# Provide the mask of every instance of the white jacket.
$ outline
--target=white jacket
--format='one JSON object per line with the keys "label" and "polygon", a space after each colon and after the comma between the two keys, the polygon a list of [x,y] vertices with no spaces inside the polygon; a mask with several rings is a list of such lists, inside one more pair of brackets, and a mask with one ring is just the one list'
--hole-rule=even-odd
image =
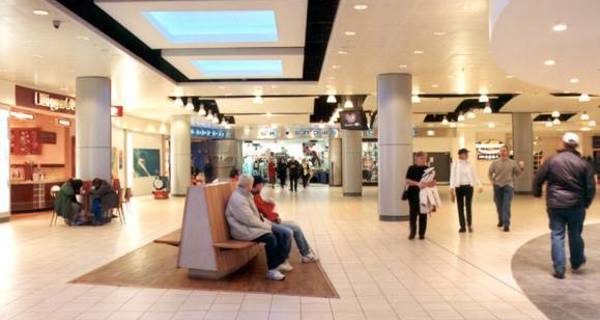
{"label": "white jacket", "polygon": [[271,222],[261,216],[256,207],[252,196],[250,193],[240,188],[236,188],[229,199],[226,210],[226,218],[229,225],[230,233],[233,239],[247,241],[251,241],[263,235],[271,232],[272,227]]}
{"label": "white jacket", "polygon": [[[419,194],[420,198],[420,214],[428,214],[438,209],[441,205],[441,201],[437,187],[428,187],[421,189]],[[433,181],[435,177],[435,167],[431,167],[426,169],[420,181],[420,182],[424,183]]]}

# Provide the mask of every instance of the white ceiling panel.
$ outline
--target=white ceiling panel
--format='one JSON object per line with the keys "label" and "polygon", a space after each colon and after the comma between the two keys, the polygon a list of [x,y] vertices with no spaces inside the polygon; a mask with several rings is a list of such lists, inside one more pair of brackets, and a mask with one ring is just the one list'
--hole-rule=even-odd
{"label": "white ceiling panel", "polygon": [[[247,0],[243,1],[235,0],[172,1],[160,0],[96,0],[94,3],[152,48],[156,49],[165,48],[212,48],[269,47],[304,47],[307,16],[307,0]],[[172,42],[143,15],[154,12],[226,12],[232,10],[240,12],[273,11],[275,16],[277,29],[277,40],[262,42],[210,42],[198,43],[194,41],[186,42]]]}

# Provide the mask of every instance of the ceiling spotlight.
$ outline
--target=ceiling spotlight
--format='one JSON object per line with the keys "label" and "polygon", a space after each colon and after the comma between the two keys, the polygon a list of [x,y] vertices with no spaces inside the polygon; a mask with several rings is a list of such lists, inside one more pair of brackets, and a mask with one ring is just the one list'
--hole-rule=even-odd
{"label": "ceiling spotlight", "polygon": [[466,115],[468,119],[472,119],[476,118],[476,115],[474,111],[470,110],[466,113]]}
{"label": "ceiling spotlight", "polygon": [[402,64],[397,67],[404,69],[408,67],[408,65],[404,64]]}
{"label": "ceiling spotlight", "polygon": [[422,54],[425,52],[421,50],[414,50],[413,53],[416,54]]}
{"label": "ceiling spotlight", "polygon": [[457,126],[456,122],[450,122],[449,126],[452,128],[456,128]]}
{"label": "ceiling spotlight", "polygon": [[206,111],[203,104],[200,104],[200,108],[199,109],[198,114],[203,117],[206,116]]}
{"label": "ceiling spotlight", "polygon": [[493,113],[493,111],[491,107],[489,102],[488,101],[485,105],[484,110],[483,108],[483,113],[485,114],[489,114]]}
{"label": "ceiling spotlight", "polygon": [[433,32],[433,35],[438,36],[442,36],[446,34],[446,32],[442,31],[437,31]]}
{"label": "ceiling spotlight", "polygon": [[552,118],[559,118],[560,116],[560,112],[558,111],[553,111],[551,114]]}
{"label": "ceiling spotlight", "polygon": [[544,63],[544,65],[549,66],[555,65],[556,64],[555,60],[548,59],[550,60],[545,60]]}
{"label": "ceiling spotlight", "polygon": [[427,130],[427,136],[435,136],[435,131],[433,130]]}
{"label": "ceiling spotlight", "polygon": [[217,114],[216,113],[212,120],[212,123],[215,124],[219,124],[219,115]]}
{"label": "ceiling spotlight", "polygon": [[554,118],[553,122],[552,120],[553,125],[560,125],[561,123],[560,119],[557,117],[558,118]]}
{"label": "ceiling spotlight", "polygon": [[411,101],[413,103],[420,103],[421,101],[420,97],[418,96],[420,95],[415,95],[417,94],[413,95],[412,94]]}
{"label": "ceiling spotlight", "polygon": [[481,103],[485,103],[489,102],[489,97],[485,94],[481,94],[478,100]]}
{"label": "ceiling spotlight", "polygon": [[264,102],[262,96],[258,95],[256,95],[254,99],[254,103],[257,104],[262,104]]}
{"label": "ceiling spotlight", "polygon": [[506,75],[505,77],[508,79],[514,78],[514,75]]}
{"label": "ceiling spotlight", "polygon": [[184,107],[184,105],[183,100],[179,97],[177,98],[173,101],[173,106],[179,108]]}
{"label": "ceiling spotlight", "polygon": [[551,120],[547,120],[545,123],[545,126],[548,127],[553,127],[553,122]]}
{"label": "ceiling spotlight", "polygon": [[348,99],[344,103],[344,108],[347,109],[353,109],[354,107],[354,105],[352,101]]}
{"label": "ceiling spotlight", "polygon": [[460,123],[461,122],[465,121],[465,117],[464,114],[460,113],[457,119]]}
{"label": "ceiling spotlight", "polygon": [[568,28],[568,26],[567,25],[563,23],[558,23],[560,24],[557,24],[552,27],[553,31],[558,32],[566,31]]}
{"label": "ceiling spotlight", "polygon": [[492,129],[496,127],[495,123],[491,122],[489,123],[488,124],[488,128],[491,128]]}
{"label": "ceiling spotlight", "polygon": [[442,125],[448,125],[449,123],[449,122],[446,116],[444,116],[442,121]]}
{"label": "ceiling spotlight", "polygon": [[208,121],[212,121],[213,119],[213,115],[211,110],[209,110],[208,112],[208,116],[207,114],[206,118]]}
{"label": "ceiling spotlight", "polygon": [[347,36],[355,36],[356,34],[356,32],[352,31],[347,31],[343,33]]}
{"label": "ceiling spotlight", "polygon": [[185,108],[188,112],[189,111],[193,112],[194,110],[194,106],[192,102],[192,99],[190,98],[188,98],[188,101],[186,105],[185,104]]}
{"label": "ceiling spotlight", "polygon": [[579,102],[587,102],[591,101],[591,99],[589,95],[585,93],[582,93],[579,98]]}
{"label": "ceiling spotlight", "polygon": [[579,83],[579,79],[577,78],[572,78],[568,81],[571,83],[576,84],[574,83]]}
{"label": "ceiling spotlight", "polygon": [[432,84],[431,87],[433,88],[437,88],[440,86],[437,84]]}
{"label": "ceiling spotlight", "polygon": [[366,10],[368,7],[368,5],[364,4],[357,4],[353,6],[354,9],[360,11]]}
{"label": "ceiling spotlight", "polygon": [[596,127],[597,125],[596,121],[595,120],[591,120],[588,122],[588,126],[591,127]]}
{"label": "ceiling spotlight", "polygon": [[337,99],[336,99],[335,95],[329,95],[327,98],[326,102],[329,103],[334,104],[332,103],[337,103]]}
{"label": "ceiling spotlight", "polygon": [[588,121],[590,118],[586,111],[585,111],[581,114],[580,119],[580,120],[584,121]]}
{"label": "ceiling spotlight", "polygon": [[40,9],[35,9],[34,11],[33,9],[33,14],[36,15],[41,16],[45,16],[49,14],[48,11]]}

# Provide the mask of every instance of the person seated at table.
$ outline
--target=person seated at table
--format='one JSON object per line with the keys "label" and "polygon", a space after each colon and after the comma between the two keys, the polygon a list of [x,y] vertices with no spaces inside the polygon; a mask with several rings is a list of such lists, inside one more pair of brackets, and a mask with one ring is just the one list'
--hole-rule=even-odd
{"label": "person seated at table", "polygon": [[63,217],[65,222],[69,226],[73,224],[81,224],[85,217],[82,211],[82,205],[77,201],[76,195],[80,194],[83,183],[81,179],[70,179],[64,183],[57,194],[54,203],[54,209],[58,216]]}
{"label": "person seated at table", "polygon": [[92,188],[89,193],[90,195],[90,200],[93,216],[92,224],[97,225],[103,224],[110,221],[110,219],[114,217],[112,214],[111,209],[118,207],[118,195],[112,185],[105,180],[96,177],[92,182]]}
{"label": "person seated at table", "polygon": [[292,221],[282,221],[278,213],[274,211],[275,207],[275,204],[271,196],[263,196],[264,191],[272,193],[274,190],[264,189],[264,184],[265,182],[263,178],[255,175],[252,192],[254,196],[254,202],[261,215],[273,223],[273,225],[282,227],[289,230],[294,238],[299,251],[302,257],[301,260],[302,263],[309,263],[318,261],[318,258],[309,245],[300,226]]}
{"label": "person seated at table", "polygon": [[265,243],[265,247],[267,258],[268,270],[265,277],[270,280],[283,280],[286,276],[281,272],[288,272],[293,269],[287,261],[289,254],[289,248],[290,238],[285,239],[286,235],[279,229],[273,227],[270,221],[264,218],[258,211],[254,203],[251,192],[253,185],[253,177],[245,174],[240,176],[236,190],[232,194],[229,199],[226,210],[226,218],[229,225],[231,235],[233,239],[244,241],[251,241]]}

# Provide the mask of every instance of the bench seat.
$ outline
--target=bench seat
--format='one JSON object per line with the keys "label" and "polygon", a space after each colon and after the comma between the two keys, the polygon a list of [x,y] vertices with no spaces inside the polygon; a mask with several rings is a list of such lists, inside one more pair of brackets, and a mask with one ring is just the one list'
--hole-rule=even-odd
{"label": "bench seat", "polygon": [[233,250],[238,250],[250,248],[254,246],[259,245],[255,242],[247,241],[229,240],[224,242],[213,243],[213,246],[220,249]]}

